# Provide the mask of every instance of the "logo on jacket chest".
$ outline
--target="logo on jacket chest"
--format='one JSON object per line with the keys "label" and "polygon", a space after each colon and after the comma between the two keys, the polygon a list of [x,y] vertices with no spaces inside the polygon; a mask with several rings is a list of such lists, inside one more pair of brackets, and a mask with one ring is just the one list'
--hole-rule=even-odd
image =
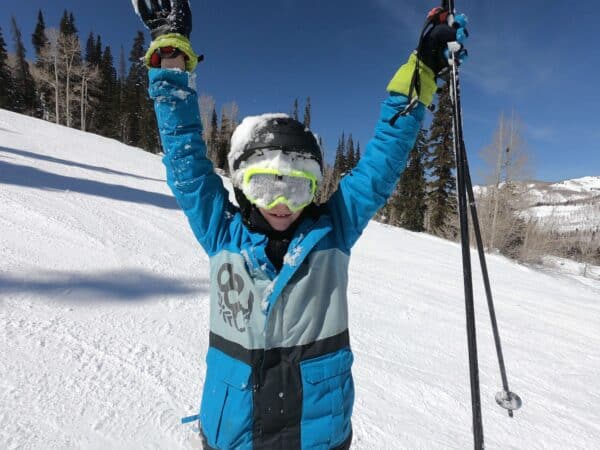
{"label": "logo on jacket chest", "polygon": [[246,331],[246,325],[251,316],[254,302],[254,294],[248,289],[246,294],[245,284],[243,278],[238,274],[234,272],[232,264],[228,263],[224,263],[220,268],[217,274],[217,281],[219,289],[218,296],[219,313],[223,319],[225,323],[240,332]]}

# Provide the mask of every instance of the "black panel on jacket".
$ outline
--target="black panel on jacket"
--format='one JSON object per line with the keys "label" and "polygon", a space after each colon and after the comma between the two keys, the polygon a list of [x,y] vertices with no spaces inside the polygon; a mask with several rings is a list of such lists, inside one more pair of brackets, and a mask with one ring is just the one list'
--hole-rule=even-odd
{"label": "black panel on jacket", "polygon": [[[300,367],[302,361],[338,351],[349,346],[349,334],[347,330],[334,336],[296,347],[282,347],[265,350],[261,349],[249,350],[236,343],[227,340],[211,332],[209,336],[209,345],[227,354],[252,366],[253,402],[253,448],[264,450],[299,450],[301,445],[302,385]],[[349,448],[351,437],[334,450],[340,450]]]}

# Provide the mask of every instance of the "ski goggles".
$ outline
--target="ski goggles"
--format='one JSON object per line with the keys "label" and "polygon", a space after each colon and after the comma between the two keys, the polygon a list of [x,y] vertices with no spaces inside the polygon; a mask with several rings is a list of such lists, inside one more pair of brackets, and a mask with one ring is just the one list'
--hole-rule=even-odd
{"label": "ski goggles", "polygon": [[260,168],[247,168],[244,173],[242,186],[242,190],[245,196],[252,204],[265,209],[270,209],[279,204],[284,204],[293,212],[297,212],[310,204],[313,200],[315,196],[317,188],[317,178],[313,175],[307,172],[294,170],[284,173],[276,169]]}

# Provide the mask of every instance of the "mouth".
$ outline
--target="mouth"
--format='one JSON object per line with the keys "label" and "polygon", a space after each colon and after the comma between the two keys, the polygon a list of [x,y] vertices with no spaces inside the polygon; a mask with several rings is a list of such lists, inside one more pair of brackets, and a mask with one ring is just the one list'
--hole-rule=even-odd
{"label": "mouth", "polygon": [[291,216],[293,214],[291,213],[268,213],[270,216],[278,218],[286,218]]}

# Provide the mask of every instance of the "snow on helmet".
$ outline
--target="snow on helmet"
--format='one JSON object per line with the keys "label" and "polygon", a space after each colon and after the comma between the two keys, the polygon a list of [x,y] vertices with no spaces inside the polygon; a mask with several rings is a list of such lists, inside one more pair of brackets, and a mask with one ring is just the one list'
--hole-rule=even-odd
{"label": "snow on helmet", "polygon": [[293,170],[307,172],[313,175],[320,184],[322,178],[323,162],[322,151],[313,133],[301,123],[285,114],[280,113],[246,117],[233,133],[231,140],[231,147],[228,157],[229,169],[234,187],[239,188],[242,184],[245,168],[262,168],[275,169],[285,174]]}

